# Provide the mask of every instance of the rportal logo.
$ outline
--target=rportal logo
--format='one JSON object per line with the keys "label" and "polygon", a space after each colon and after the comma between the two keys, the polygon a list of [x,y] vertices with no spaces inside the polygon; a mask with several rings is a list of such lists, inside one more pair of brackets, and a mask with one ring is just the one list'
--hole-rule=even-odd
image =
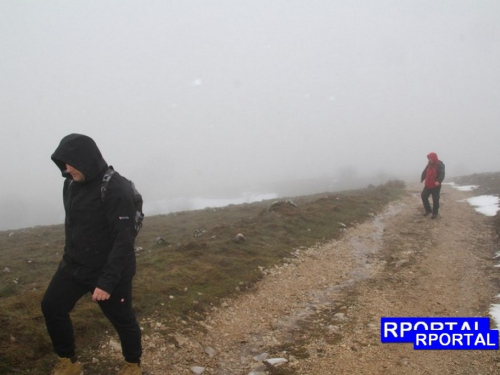
{"label": "rportal logo", "polygon": [[438,317],[428,318],[388,317],[381,317],[381,343],[414,343],[414,350],[499,350],[499,330],[489,330],[489,318],[485,317],[465,318]]}

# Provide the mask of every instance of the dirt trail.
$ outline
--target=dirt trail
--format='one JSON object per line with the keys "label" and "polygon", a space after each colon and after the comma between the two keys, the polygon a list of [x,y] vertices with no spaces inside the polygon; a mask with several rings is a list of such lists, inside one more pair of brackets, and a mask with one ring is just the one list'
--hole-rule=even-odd
{"label": "dirt trail", "polygon": [[[493,259],[496,249],[491,219],[477,213],[466,202],[458,202],[471,194],[443,186],[441,215],[435,221],[423,216],[419,193],[422,185],[414,184],[407,188],[408,194],[371,221],[346,230],[342,239],[314,248],[297,250],[284,266],[266,271],[266,276],[253,290],[225,303],[213,311],[204,323],[205,332],[187,327],[181,335],[165,337],[159,328],[157,333],[145,337],[144,373],[151,375],[171,375],[193,374],[192,366],[204,367],[203,374],[234,375],[247,374],[295,374],[308,375],[333,374],[500,374],[500,358],[497,351],[415,351],[411,344],[380,344],[380,316],[488,316],[490,304],[499,302],[494,298],[500,291],[497,262]],[[253,357],[267,353],[269,358],[283,357],[289,362],[273,369]]]}

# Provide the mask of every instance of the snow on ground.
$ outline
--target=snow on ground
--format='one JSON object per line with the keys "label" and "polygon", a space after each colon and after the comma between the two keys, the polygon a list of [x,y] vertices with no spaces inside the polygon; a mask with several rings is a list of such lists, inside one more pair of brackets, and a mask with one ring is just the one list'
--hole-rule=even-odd
{"label": "snow on ground", "polygon": [[[499,197],[491,195],[482,195],[473,197],[463,200],[467,202],[474,207],[476,211],[487,216],[495,216],[499,208]],[[500,304],[492,304],[490,308],[490,315],[496,323],[496,328],[500,330]],[[461,191],[471,191],[479,187],[475,185],[461,186],[457,185],[454,183],[449,183],[448,185]],[[500,257],[500,252],[498,252],[495,257],[496,258]],[[500,267],[500,264],[499,264],[494,267]],[[500,299],[500,294],[496,296]]]}
{"label": "snow on ground", "polygon": [[[473,197],[463,200],[474,206],[476,211],[487,216],[495,216],[499,208],[499,197],[492,195],[482,195]],[[458,190],[463,191],[472,191],[479,187],[477,185],[468,185],[462,186],[458,185],[452,182],[446,184]]]}
{"label": "snow on ground", "polygon": [[274,193],[243,193],[240,197],[230,198],[175,198],[163,200],[144,205],[144,211],[148,216],[160,214],[166,214],[174,212],[196,210],[211,208],[225,207],[233,204],[237,205],[240,204],[258,202],[265,200],[277,199],[278,195]]}
{"label": "snow on ground", "polygon": [[463,186],[457,185],[453,182],[449,182],[451,183],[443,183],[443,185],[448,185],[460,191],[471,191],[479,187],[477,186],[479,185],[465,185]]}
{"label": "snow on ground", "polygon": [[491,195],[484,195],[470,198],[465,200],[471,205],[474,206],[476,211],[483,214],[487,216],[495,216],[499,208],[499,197]]}

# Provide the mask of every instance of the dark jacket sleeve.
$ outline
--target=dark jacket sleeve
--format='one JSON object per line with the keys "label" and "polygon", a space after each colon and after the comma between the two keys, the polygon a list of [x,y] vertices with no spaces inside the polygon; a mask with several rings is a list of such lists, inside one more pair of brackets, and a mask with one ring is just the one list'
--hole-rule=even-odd
{"label": "dark jacket sleeve", "polygon": [[426,166],[423,171],[421,175],[421,181],[422,183],[425,179],[426,178],[427,166]]}
{"label": "dark jacket sleeve", "polygon": [[103,203],[109,225],[110,234],[113,240],[113,244],[106,263],[98,280],[97,287],[111,294],[117,284],[121,281],[127,281],[131,280],[135,273],[135,257],[134,250],[135,234],[134,221],[135,209],[133,193],[130,187],[122,177],[118,175],[112,177],[108,184]]}
{"label": "dark jacket sleeve", "polygon": [[441,161],[439,161],[438,168],[437,167],[438,172],[437,181],[439,181],[441,184],[445,177],[445,166],[443,162]]}

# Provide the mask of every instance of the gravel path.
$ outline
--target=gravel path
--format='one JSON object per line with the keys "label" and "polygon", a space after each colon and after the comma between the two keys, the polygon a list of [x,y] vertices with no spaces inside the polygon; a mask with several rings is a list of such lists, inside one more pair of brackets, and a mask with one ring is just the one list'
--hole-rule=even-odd
{"label": "gravel path", "polygon": [[[380,344],[380,316],[488,316],[490,304],[499,302],[494,298],[500,291],[500,281],[493,257],[497,247],[491,219],[477,213],[467,203],[459,201],[471,195],[443,185],[441,214],[437,220],[423,217],[419,193],[422,185],[414,184],[407,187],[408,194],[370,221],[348,229],[342,239],[317,247],[297,250],[283,266],[265,271],[266,276],[250,291],[212,311],[200,328],[186,324],[186,329],[176,335],[163,335],[159,322],[157,332],[144,338],[143,372],[148,375],[179,375],[195,373],[225,375],[299,374],[304,375],[336,374],[500,374],[500,359],[496,351],[415,351],[411,344]],[[283,358],[286,362],[278,367],[265,362],[265,359]]]}

